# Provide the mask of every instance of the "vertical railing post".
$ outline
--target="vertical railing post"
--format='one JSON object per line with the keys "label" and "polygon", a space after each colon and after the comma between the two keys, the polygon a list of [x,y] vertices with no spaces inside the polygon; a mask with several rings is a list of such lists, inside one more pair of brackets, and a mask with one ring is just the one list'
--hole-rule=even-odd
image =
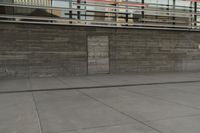
{"label": "vertical railing post", "polygon": [[192,15],[193,9],[193,2],[191,0],[190,5],[189,13],[190,11],[189,20],[189,27],[192,28],[194,20],[193,13]]}
{"label": "vertical railing post", "polygon": [[[53,0],[50,0],[50,7],[53,7]],[[53,17],[53,9],[51,9],[51,17]]]}
{"label": "vertical railing post", "polygon": [[194,26],[197,26],[197,14],[196,16],[197,10],[197,2],[194,2],[194,14],[195,12],[194,17]]}
{"label": "vertical railing post", "polygon": [[[170,5],[169,0],[168,1],[166,10],[169,12],[167,13],[169,16]],[[172,20],[171,19],[170,15],[168,18],[168,21]],[[169,21],[168,24],[171,24]]]}
{"label": "vertical railing post", "polygon": [[[142,19],[144,19],[144,11],[142,11]],[[142,0],[141,3],[144,4],[145,2],[145,0]],[[142,9],[144,9],[144,6],[142,6]]]}
{"label": "vertical railing post", "polygon": [[[125,18],[127,24],[128,22],[128,10],[126,10],[126,15]],[[125,1],[128,2],[128,0]],[[128,8],[128,6],[125,7]]]}
{"label": "vertical railing post", "polygon": [[[81,12],[79,11],[77,11],[77,19],[80,20],[81,16]],[[80,0],[77,0],[77,3],[80,4]],[[80,5],[78,5],[77,8],[80,9]]]}
{"label": "vertical railing post", "polygon": [[[72,10],[70,10],[69,13],[69,19],[72,19],[73,18],[73,14]],[[73,6],[71,5],[73,4],[72,1],[73,0],[69,0],[69,8],[72,9]],[[73,21],[69,21],[70,25],[72,22]]]}
{"label": "vertical railing post", "polygon": [[175,16],[174,18],[175,13],[176,1],[177,0],[173,0],[173,16],[172,20],[174,21],[173,24],[173,25],[177,24],[175,22]]}
{"label": "vertical railing post", "polygon": [[[115,12],[116,12],[115,15],[115,22],[117,23],[118,19],[118,12],[117,14],[118,10],[116,7]],[[117,7],[117,0],[114,0],[115,3],[114,6]],[[117,24],[116,24],[116,25],[117,25]]]}

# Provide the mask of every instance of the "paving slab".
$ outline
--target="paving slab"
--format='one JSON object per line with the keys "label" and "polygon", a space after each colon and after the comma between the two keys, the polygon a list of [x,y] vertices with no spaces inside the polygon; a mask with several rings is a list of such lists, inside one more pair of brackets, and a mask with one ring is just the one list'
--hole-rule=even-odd
{"label": "paving slab", "polygon": [[57,79],[61,81],[69,87],[74,87],[72,88],[79,87],[86,87],[97,86],[101,86],[101,85],[100,83],[86,78],[88,76],[82,76],[80,77],[57,77]]}
{"label": "paving slab", "polygon": [[27,79],[8,79],[6,80],[5,78],[4,80],[0,80],[0,92],[5,91],[15,91],[24,90],[28,90],[32,89],[30,87],[29,80]]}
{"label": "paving slab", "polygon": [[64,132],[60,132],[63,133],[160,133],[156,131],[151,128],[141,124],[128,124],[126,125],[121,125],[113,126],[105,127],[101,127],[89,129],[82,129],[74,131]]}
{"label": "paving slab", "polygon": [[91,75],[83,76],[63,77],[50,77],[44,78],[16,79],[0,80],[0,92],[3,91],[18,91],[31,90],[29,89],[36,90],[60,89],[71,88],[92,87],[100,86],[112,86],[127,85],[134,84],[132,85],[141,84],[164,83],[171,82],[173,82],[196,81],[200,79],[200,73],[146,73],[144,74],[111,74]]}
{"label": "paving slab", "polygon": [[98,76],[87,76],[87,79],[100,83],[100,85],[105,86],[111,85],[112,86],[113,85],[117,85],[128,84],[131,82],[128,82],[122,77],[115,75],[111,76],[113,75],[100,75]]}
{"label": "paving slab", "polygon": [[123,75],[114,75],[98,76],[88,76],[87,78],[91,79],[89,80],[94,80],[94,81],[102,83],[100,84],[103,85],[112,85],[110,86],[115,85],[119,85],[134,84],[147,83],[151,83],[155,81],[150,80],[148,77],[140,75],[133,75],[135,74],[131,75],[127,74],[125,75],[121,74]]}
{"label": "paving slab", "polygon": [[[200,93],[196,93],[196,94],[184,91],[183,91],[180,89],[175,88],[167,85],[160,85],[160,87],[156,87],[140,89],[134,89],[138,87],[129,87],[127,90],[134,92],[137,92],[143,94],[147,96],[151,96],[153,97],[162,99],[173,102],[188,106],[189,107],[199,108],[200,110]],[[181,85],[180,88],[185,86]],[[187,85],[186,87],[188,87]],[[190,89],[189,87],[188,89]],[[191,87],[192,89],[192,86]]]}
{"label": "paving slab", "polygon": [[64,78],[65,83],[70,84],[71,84],[71,86],[79,87],[82,86],[86,87],[89,86],[107,86],[118,85],[137,84],[143,84],[156,83],[175,82],[193,81],[197,81],[200,79],[195,75],[200,75],[199,73],[157,73],[148,73],[144,74],[111,74],[95,75],[91,75],[79,77],[70,77]]}
{"label": "paving slab", "polygon": [[172,84],[164,85],[164,88],[171,88],[178,89],[182,91],[191,92],[189,93],[199,94],[200,96],[200,82],[196,82],[198,83],[190,83],[176,84]]}
{"label": "paving slab", "polygon": [[137,123],[137,122],[130,118],[94,100],[84,95],[79,92],[71,90],[67,90],[69,91],[65,91],[43,92],[38,92],[34,93],[36,100],[37,105],[40,118],[44,133],[51,133],[51,132],[55,133],[64,131],[69,130],[86,128],[90,128],[94,127],[118,124]]}
{"label": "paving slab", "polygon": [[[196,76],[194,75],[200,75],[200,74],[190,73],[164,73],[166,74],[160,73],[162,74],[156,73],[158,74],[154,74],[148,75],[149,79],[155,82],[175,82],[190,81],[195,81],[200,79]],[[147,77],[147,75],[143,75],[146,77]]]}
{"label": "paving slab", "polygon": [[[85,87],[113,85],[118,85],[152,83],[173,82],[199,80],[200,74],[198,73],[163,73],[158,74],[120,74],[112,75],[108,74],[102,75],[95,75],[75,77],[63,77],[19,79],[0,80],[0,92],[11,91],[14,93],[6,94],[0,94],[0,133],[73,133],[154,133],[158,133],[153,129],[157,129],[164,133],[199,133],[200,131],[199,125],[200,121],[200,82],[154,85],[131,86],[127,87],[101,88],[93,88],[89,89],[61,91],[55,89],[79,87]],[[36,103],[36,107],[31,93],[26,93],[16,92],[18,91],[31,90],[29,89],[38,90],[53,89],[52,91],[40,92],[33,92]],[[151,128],[141,123],[145,123],[154,128]]]}
{"label": "paving slab", "polygon": [[0,97],[0,132],[3,133],[41,133],[39,121],[37,115],[37,114],[33,100],[33,98],[31,94],[23,93],[19,93],[21,94],[1,94]]}
{"label": "paving slab", "polygon": [[55,89],[66,88],[70,87],[66,84],[65,84],[57,79],[55,78],[32,78],[30,79],[31,89],[34,90],[49,89]]}
{"label": "paving slab", "polygon": [[200,131],[200,116],[194,116],[192,117],[186,117],[178,118],[174,119],[162,120],[151,122],[148,123],[155,128],[156,128],[162,132],[163,133],[199,133]]}
{"label": "paving slab", "polygon": [[191,81],[195,81],[199,80],[200,73],[196,72],[198,73],[187,72],[189,73],[179,73],[175,72],[177,73],[152,73],[136,74],[122,74],[112,76],[114,77],[118,77],[118,75],[120,79],[124,79],[127,82],[132,83],[130,82],[137,83],[157,83],[170,82],[174,82]]}
{"label": "paving slab", "polygon": [[200,114],[200,110],[196,109],[195,109],[174,103],[146,96],[137,94],[122,90],[114,88],[109,88],[105,89],[101,88],[102,89],[93,89],[81,90],[82,92],[87,94],[88,95],[97,99],[103,103],[108,105],[137,119],[141,121],[149,121],[163,119],[168,118],[177,117],[195,114]]}

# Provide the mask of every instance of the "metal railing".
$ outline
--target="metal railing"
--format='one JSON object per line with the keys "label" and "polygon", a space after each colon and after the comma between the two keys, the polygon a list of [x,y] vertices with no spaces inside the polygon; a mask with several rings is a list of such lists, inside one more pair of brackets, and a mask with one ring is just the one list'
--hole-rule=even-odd
{"label": "metal railing", "polygon": [[[0,10],[0,21],[3,22],[33,23],[49,24],[78,25],[112,27],[135,28],[154,28],[165,29],[188,30],[200,30],[200,21],[193,19],[200,17],[200,13],[197,9],[195,10],[191,7],[185,7],[185,10],[176,9],[169,8],[169,5],[165,9],[163,4],[160,8],[156,8],[147,3],[148,7],[136,6],[133,3],[132,5],[125,3],[121,4],[117,3],[109,3],[105,4],[105,2],[81,1],[71,1],[71,6],[65,7],[53,6],[51,1],[46,0],[46,4],[26,3],[18,3],[20,4],[12,3],[0,3],[0,8],[4,9],[5,13]],[[144,13],[144,16],[141,14]],[[185,6],[181,6],[182,8]]]}

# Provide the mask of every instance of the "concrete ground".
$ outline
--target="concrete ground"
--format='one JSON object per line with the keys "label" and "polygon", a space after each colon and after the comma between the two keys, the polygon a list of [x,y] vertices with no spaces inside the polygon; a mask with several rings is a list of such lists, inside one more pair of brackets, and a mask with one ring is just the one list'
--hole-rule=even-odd
{"label": "concrete ground", "polygon": [[0,133],[200,133],[200,73],[161,73],[159,74],[132,74],[110,75],[100,75],[73,77],[36,78],[24,79],[0,80]]}

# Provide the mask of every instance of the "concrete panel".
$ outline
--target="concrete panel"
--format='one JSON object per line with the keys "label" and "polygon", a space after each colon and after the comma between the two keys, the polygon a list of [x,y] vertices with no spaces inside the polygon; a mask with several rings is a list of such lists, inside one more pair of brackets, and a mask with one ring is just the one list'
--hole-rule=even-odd
{"label": "concrete panel", "polygon": [[199,114],[199,110],[188,107],[174,103],[146,96],[134,93],[131,93],[127,91],[116,89],[118,88],[110,88],[106,89],[100,88],[102,89],[95,89],[81,90],[81,91],[94,98],[104,103],[105,104],[110,106],[137,119],[141,121],[151,121],[176,117],[179,117],[187,115],[194,115]]}
{"label": "concrete panel", "polygon": [[200,116],[198,115],[196,116],[186,117],[170,119],[166,120],[162,120],[153,122],[150,122],[149,125],[150,125],[155,128],[156,128],[162,132],[163,133],[198,133],[200,130],[200,125],[199,127],[200,120]]}
{"label": "concrete panel", "polygon": [[138,123],[137,122],[126,116],[90,98],[76,91],[56,91],[54,92],[42,92],[34,93],[36,100],[37,105],[43,130],[44,133],[48,133],[52,132],[59,133],[63,131],[78,129],[87,128],[110,125],[121,124],[126,124],[131,122],[136,123]]}
{"label": "concrete panel", "polygon": [[31,94],[24,93],[22,94],[1,94],[0,97],[0,132],[3,133],[42,133],[41,128],[40,130],[40,125],[33,98]]}
{"label": "concrete panel", "polygon": [[141,124],[129,124],[127,125],[119,125],[115,126],[103,127],[95,128],[87,129],[83,129],[74,131],[66,132],[60,132],[63,133],[160,133],[156,131],[149,127],[145,126]]}
{"label": "concrete panel", "polygon": [[189,107],[200,108],[200,94],[198,93],[191,92],[187,91],[181,91],[181,90],[176,88],[183,88],[182,90],[186,90],[187,89],[193,88],[193,86],[189,86],[185,85],[185,86],[178,85],[174,87],[171,85],[162,85],[161,87],[157,88],[135,89],[137,90],[132,89],[129,90],[132,91],[140,93],[145,95],[150,96],[157,98],[158,98],[169,101],[181,104]]}
{"label": "concrete panel", "polygon": [[109,55],[108,41],[109,41],[107,36],[89,36],[88,39],[88,73],[90,74],[105,73],[109,73],[109,59],[108,55]]}

